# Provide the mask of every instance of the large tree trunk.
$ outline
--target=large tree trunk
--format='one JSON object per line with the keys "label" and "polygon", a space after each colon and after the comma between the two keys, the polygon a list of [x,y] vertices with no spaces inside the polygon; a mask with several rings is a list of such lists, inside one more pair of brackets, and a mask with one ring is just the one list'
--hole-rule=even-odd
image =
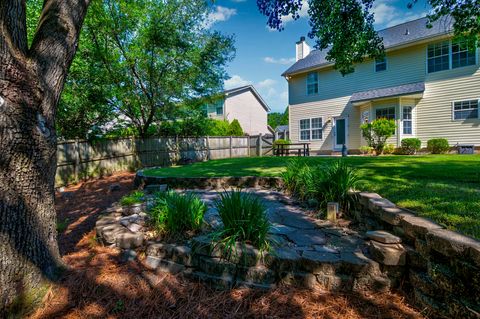
{"label": "large tree trunk", "polygon": [[88,4],[88,0],[45,0],[44,7],[32,46],[28,51],[25,22],[25,1],[13,0],[0,0],[0,204],[0,314],[14,302],[21,302],[26,295],[30,295],[41,285],[44,280],[53,278],[57,267],[61,262],[57,245],[56,216],[54,205],[54,185],[56,166],[55,112],[68,70],[76,50],[78,37]]}

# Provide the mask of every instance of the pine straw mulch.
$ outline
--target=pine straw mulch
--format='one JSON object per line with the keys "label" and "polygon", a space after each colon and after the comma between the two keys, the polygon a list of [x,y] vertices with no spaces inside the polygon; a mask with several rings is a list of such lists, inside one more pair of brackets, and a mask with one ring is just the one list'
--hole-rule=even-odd
{"label": "pine straw mulch", "polygon": [[[226,318],[326,318],[330,319],[343,318],[423,318],[420,314],[408,305],[402,295],[389,293],[332,293],[287,287],[281,287],[268,291],[261,291],[249,289],[235,289],[228,291],[217,291],[204,284],[187,280],[180,276],[154,272],[147,270],[136,261],[121,263],[118,250],[101,246],[95,242],[94,222],[82,222],[98,215],[98,209],[93,207],[97,205],[105,207],[107,199],[113,200],[121,195],[108,193],[109,180],[119,180],[124,182],[121,193],[127,192],[132,175],[117,175],[107,179],[90,182],[72,189],[74,196],[69,199],[69,206],[59,199],[58,206],[60,216],[70,216],[71,223],[59,239],[60,244],[67,253],[63,258],[69,269],[60,281],[54,284],[45,298],[43,305],[30,318]],[[76,238],[76,227],[80,227],[82,232],[91,227],[81,238]]]}

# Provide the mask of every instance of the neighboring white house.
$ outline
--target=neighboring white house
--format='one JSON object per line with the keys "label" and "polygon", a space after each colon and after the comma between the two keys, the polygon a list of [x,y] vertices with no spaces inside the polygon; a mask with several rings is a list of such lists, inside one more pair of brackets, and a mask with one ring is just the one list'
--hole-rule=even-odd
{"label": "neighboring white house", "polygon": [[383,117],[394,119],[397,124],[396,134],[388,141],[398,147],[404,137],[416,137],[420,139],[423,147],[430,138],[446,138],[452,147],[458,143],[480,145],[480,115],[479,110],[480,88],[479,53],[477,47],[453,39],[451,17],[434,22],[432,28],[426,28],[426,18],[415,20],[379,31],[386,49],[386,58],[382,61],[369,59],[355,66],[355,72],[343,77],[326,58],[326,51],[310,50],[303,36],[296,46],[297,61],[282,75],[287,79],[289,87],[289,131],[292,142],[311,142],[311,149],[319,153],[328,153],[342,149],[343,143],[351,150],[357,150],[365,143],[360,130],[361,123]]}
{"label": "neighboring white house", "polygon": [[219,101],[215,104],[207,106],[207,113],[208,117],[216,119],[228,120],[230,122],[237,118],[244,132],[249,135],[268,134],[272,133],[268,127],[267,120],[267,115],[270,109],[263,99],[252,85],[250,85],[223,91],[224,99]]}

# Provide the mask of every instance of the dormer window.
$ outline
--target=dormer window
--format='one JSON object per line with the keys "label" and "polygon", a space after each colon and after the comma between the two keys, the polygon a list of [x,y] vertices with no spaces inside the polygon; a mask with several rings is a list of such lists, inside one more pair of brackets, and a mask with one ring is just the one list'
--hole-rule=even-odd
{"label": "dormer window", "polygon": [[319,94],[318,93],[318,73],[316,72],[312,72],[307,75],[307,95]]}
{"label": "dormer window", "polygon": [[387,68],[387,61],[386,57],[384,57],[380,59],[375,59],[375,72],[385,71]]}

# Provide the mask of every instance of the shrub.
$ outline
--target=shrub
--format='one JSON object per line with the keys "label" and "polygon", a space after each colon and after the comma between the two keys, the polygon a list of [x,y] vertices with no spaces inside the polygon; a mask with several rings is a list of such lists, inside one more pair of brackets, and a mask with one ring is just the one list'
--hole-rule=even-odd
{"label": "shrub", "polygon": [[396,126],[395,121],[384,118],[380,118],[368,123],[362,124],[361,127],[362,135],[370,146],[374,148],[376,152],[376,156],[382,154],[387,139],[394,135]]}
{"label": "shrub", "polygon": [[234,119],[229,125],[228,134],[231,136],[243,136],[244,134],[243,130],[238,120],[236,119]]}
{"label": "shrub", "polygon": [[225,251],[230,255],[236,252],[236,243],[239,242],[243,243],[243,246],[248,243],[258,248],[263,251],[269,248],[269,243],[267,237],[270,225],[266,214],[266,210],[259,198],[249,193],[237,190],[223,192],[215,203],[224,226],[221,230],[217,231],[214,235],[214,239],[224,246]]}
{"label": "shrub", "polygon": [[359,149],[360,151],[363,155],[370,154],[372,153],[373,149],[371,146],[361,146]]}
{"label": "shrub", "polygon": [[403,154],[408,155],[412,155],[419,151],[421,147],[421,143],[420,139],[416,138],[405,138],[401,140],[401,145],[400,152]]}
{"label": "shrub", "polygon": [[450,147],[447,139],[441,138],[434,138],[436,139],[431,139],[427,141],[427,150],[433,154],[438,154],[447,153],[450,149]]}
{"label": "shrub", "polygon": [[290,140],[282,139],[278,139],[274,141],[273,145],[286,145],[291,144],[291,141]]}
{"label": "shrub", "polygon": [[155,227],[158,231],[176,234],[180,234],[187,231],[193,231],[197,230],[201,227],[204,215],[206,210],[206,206],[199,197],[192,193],[180,194],[170,190],[169,192],[156,194],[156,201],[155,205],[149,212]]}
{"label": "shrub", "polygon": [[395,151],[395,147],[394,144],[386,144],[383,150],[383,154],[391,154]]}
{"label": "shrub", "polygon": [[128,206],[139,203],[143,202],[144,193],[141,191],[134,191],[134,192],[121,198],[120,203],[123,206]]}
{"label": "shrub", "polygon": [[316,187],[315,192],[321,207],[325,208],[328,202],[334,201],[339,203],[340,206],[345,210],[349,209],[354,199],[350,194],[350,190],[354,190],[358,184],[359,178],[356,169],[348,165],[342,161],[336,161],[331,164],[319,166],[316,169],[317,174],[314,174],[316,182],[315,187]]}

